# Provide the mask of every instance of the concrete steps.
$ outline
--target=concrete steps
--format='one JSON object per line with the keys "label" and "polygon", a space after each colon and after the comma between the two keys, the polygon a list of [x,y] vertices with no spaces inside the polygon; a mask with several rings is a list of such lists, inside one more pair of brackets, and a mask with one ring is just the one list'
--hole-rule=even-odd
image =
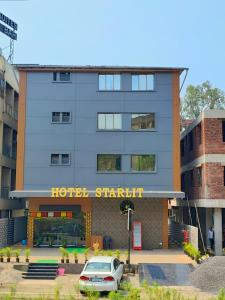
{"label": "concrete steps", "polygon": [[24,279],[46,279],[53,280],[55,279],[57,275],[58,267],[59,267],[57,263],[30,263],[28,266],[28,270],[22,274]]}

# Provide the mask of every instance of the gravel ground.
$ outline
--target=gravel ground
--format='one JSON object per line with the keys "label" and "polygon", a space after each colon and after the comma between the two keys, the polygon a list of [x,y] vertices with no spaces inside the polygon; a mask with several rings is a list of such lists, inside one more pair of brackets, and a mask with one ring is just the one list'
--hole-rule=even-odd
{"label": "gravel ground", "polygon": [[225,288],[225,257],[221,256],[217,256],[217,257],[210,258],[199,266],[190,274],[190,278],[192,285],[197,287],[204,291],[211,291],[209,292],[217,293],[220,289]]}
{"label": "gravel ground", "polygon": [[7,263],[5,264],[1,264],[0,269],[0,287],[9,284],[14,284],[22,280],[22,274],[21,272],[14,269],[13,268],[12,264]]}

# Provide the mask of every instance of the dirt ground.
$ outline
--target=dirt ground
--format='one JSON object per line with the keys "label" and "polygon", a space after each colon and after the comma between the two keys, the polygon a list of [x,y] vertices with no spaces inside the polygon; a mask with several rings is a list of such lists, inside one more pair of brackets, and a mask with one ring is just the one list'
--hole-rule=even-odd
{"label": "dirt ground", "polygon": [[[60,276],[53,280],[26,280],[22,279],[21,272],[14,270],[12,264],[5,264],[7,263],[1,265],[0,274],[0,297],[4,295],[9,294],[12,289],[15,290],[17,297],[28,297],[26,298],[41,296],[47,296],[54,295],[56,289],[60,289],[60,294],[64,296],[79,295],[80,299],[84,298],[79,294],[78,285],[79,275],[70,275]],[[212,298],[213,294],[204,292],[192,286],[179,286],[171,287],[176,289],[186,296],[192,297],[196,296],[198,300],[207,300]],[[125,277],[125,280],[131,282],[134,287],[139,287],[139,280],[138,275],[133,276]],[[104,296],[101,298],[104,299]]]}

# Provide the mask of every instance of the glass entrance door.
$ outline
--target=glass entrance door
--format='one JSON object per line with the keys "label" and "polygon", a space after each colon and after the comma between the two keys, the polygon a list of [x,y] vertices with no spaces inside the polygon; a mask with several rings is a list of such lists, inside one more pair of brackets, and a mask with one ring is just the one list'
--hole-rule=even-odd
{"label": "glass entrance door", "polygon": [[74,215],[72,219],[66,218],[62,218],[52,217],[36,219],[34,221],[34,246],[39,247],[57,247],[61,246],[66,247],[81,247],[85,246],[85,224],[84,215],[81,211],[79,214]]}

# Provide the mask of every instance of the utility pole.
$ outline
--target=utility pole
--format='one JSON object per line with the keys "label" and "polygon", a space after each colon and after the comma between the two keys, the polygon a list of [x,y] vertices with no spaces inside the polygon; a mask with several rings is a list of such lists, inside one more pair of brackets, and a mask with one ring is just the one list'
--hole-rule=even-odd
{"label": "utility pole", "polygon": [[130,208],[128,208],[128,215],[127,213],[128,218],[127,222],[128,238],[128,268],[130,274],[130,260],[131,244],[131,232],[132,216],[132,209]]}

